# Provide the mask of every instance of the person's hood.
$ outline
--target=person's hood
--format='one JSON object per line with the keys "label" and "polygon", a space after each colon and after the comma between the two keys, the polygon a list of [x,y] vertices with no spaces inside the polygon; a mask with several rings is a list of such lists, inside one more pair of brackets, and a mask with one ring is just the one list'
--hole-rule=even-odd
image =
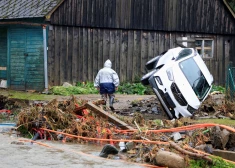
{"label": "person's hood", "polygon": [[105,61],[104,66],[105,67],[111,68],[112,66],[112,64],[110,60],[109,59]]}

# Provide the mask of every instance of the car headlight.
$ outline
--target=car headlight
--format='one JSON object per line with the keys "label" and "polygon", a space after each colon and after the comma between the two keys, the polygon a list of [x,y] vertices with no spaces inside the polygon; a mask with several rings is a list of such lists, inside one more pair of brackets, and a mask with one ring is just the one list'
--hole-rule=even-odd
{"label": "car headlight", "polygon": [[167,75],[169,80],[172,81],[174,81],[174,78],[172,68],[170,68],[166,70]]}

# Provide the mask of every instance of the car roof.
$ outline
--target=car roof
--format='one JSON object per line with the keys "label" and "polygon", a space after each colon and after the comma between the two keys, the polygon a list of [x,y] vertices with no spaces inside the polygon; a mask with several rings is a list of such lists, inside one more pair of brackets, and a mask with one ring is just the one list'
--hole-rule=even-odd
{"label": "car roof", "polygon": [[179,55],[179,53],[185,48],[177,47],[175,48],[170,49],[163,55],[173,55],[175,57]]}

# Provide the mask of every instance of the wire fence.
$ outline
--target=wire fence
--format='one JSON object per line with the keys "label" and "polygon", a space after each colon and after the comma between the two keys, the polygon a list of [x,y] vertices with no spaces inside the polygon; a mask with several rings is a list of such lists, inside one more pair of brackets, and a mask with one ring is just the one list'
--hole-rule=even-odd
{"label": "wire fence", "polygon": [[226,86],[226,96],[228,100],[234,101],[235,99],[235,67],[233,67],[229,66],[228,69],[227,73]]}

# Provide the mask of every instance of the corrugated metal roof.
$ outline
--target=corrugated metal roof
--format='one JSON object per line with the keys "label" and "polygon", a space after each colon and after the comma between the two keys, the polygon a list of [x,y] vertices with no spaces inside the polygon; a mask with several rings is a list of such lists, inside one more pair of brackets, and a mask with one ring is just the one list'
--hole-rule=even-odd
{"label": "corrugated metal roof", "polygon": [[43,17],[47,14],[54,8],[58,5],[61,0],[0,0],[0,19],[9,19],[26,18]]}

